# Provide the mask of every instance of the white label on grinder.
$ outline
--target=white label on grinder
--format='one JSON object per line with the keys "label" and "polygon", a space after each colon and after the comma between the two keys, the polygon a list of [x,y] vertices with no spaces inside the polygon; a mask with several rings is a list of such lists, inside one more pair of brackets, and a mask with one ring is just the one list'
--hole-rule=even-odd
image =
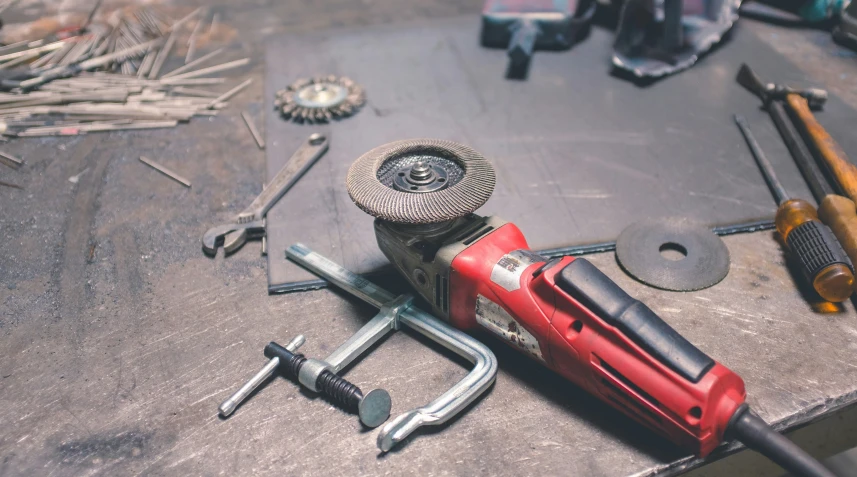
{"label": "white label on grinder", "polygon": [[526,268],[535,263],[544,261],[544,258],[528,250],[515,250],[505,255],[494,265],[491,275],[491,281],[508,291],[514,291],[519,289],[522,274]]}
{"label": "white label on grinder", "polygon": [[531,356],[545,362],[537,339],[527,330],[519,324],[515,318],[502,307],[482,295],[477,295],[475,315],[478,323],[488,330],[497,335]]}

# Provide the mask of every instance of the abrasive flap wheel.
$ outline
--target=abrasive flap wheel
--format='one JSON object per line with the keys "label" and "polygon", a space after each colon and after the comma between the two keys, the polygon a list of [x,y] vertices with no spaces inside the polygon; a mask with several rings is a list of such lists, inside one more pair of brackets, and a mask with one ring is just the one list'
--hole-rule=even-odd
{"label": "abrasive flap wheel", "polygon": [[411,139],[393,142],[373,149],[356,160],[349,169],[346,181],[348,193],[357,206],[372,216],[390,222],[406,224],[429,224],[443,222],[469,214],[484,204],[490,197],[496,181],[493,167],[482,155],[468,147],[451,141],[432,139]]}

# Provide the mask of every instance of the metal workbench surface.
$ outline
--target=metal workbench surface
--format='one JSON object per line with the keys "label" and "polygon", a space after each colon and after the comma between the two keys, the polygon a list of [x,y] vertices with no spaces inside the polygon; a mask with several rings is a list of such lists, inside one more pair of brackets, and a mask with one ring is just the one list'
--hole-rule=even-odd
{"label": "metal workbench surface", "polygon": [[[27,160],[20,171],[0,170],[0,180],[15,180],[24,190],[0,188],[0,354],[0,475],[255,474],[308,475],[372,474],[605,475],[671,473],[699,463],[685,453],[539,366],[525,360],[493,339],[481,337],[497,353],[501,368],[494,388],[465,414],[439,429],[420,433],[390,454],[380,455],[375,445],[376,431],[362,430],[357,419],[277,378],[224,421],[217,416],[217,405],[265,363],[261,348],[270,340],[285,342],[300,332],[308,337],[302,352],[318,357],[336,348],[375,312],[333,289],[268,297],[263,257],[254,243],[226,259],[203,257],[198,238],[218,218],[241,209],[258,193],[265,176],[265,159],[242,124],[239,112],[270,107],[258,80],[250,93],[236,98],[225,113],[171,130],[15,141],[4,148]],[[647,288],[623,274],[611,254],[594,255],[590,259],[635,297],[640,298],[695,345],[745,378],[751,407],[779,428],[798,426],[857,402],[857,315],[851,302],[826,314],[815,311],[798,289],[772,232],[726,237],[732,260],[730,276],[715,287],[695,293],[670,293]],[[261,47],[266,35],[323,28],[474,14],[474,38],[481,1],[429,1],[403,6],[400,0],[362,2],[320,0],[278,4],[216,1],[212,6],[233,38],[228,54],[236,58],[252,53],[256,63],[237,77],[262,78]],[[346,374],[354,382],[391,391],[394,414],[427,402],[466,375],[465,366],[442,349],[403,331],[390,337]],[[855,108],[857,65],[821,31],[796,31],[746,22],[750,29]],[[193,181],[188,190],[138,163],[139,154],[149,155]],[[193,4],[165,6],[188,12]]]}

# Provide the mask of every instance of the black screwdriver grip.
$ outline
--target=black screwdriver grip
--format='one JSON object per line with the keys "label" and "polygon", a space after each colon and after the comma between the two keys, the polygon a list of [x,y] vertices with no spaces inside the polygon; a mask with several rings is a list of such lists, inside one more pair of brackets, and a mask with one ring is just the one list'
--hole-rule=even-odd
{"label": "black screwdriver grip", "polygon": [[827,226],[816,220],[811,220],[803,223],[794,228],[788,235],[786,241],[788,247],[795,257],[802,273],[811,284],[817,275],[817,274],[829,266],[840,263],[846,265],[853,273],[853,265],[832,232]]}

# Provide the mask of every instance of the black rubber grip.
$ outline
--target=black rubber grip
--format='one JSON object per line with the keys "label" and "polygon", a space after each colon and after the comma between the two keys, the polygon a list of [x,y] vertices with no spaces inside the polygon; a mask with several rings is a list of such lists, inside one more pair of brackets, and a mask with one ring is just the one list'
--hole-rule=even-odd
{"label": "black rubber grip", "polygon": [[[320,392],[344,409],[350,412],[357,413],[359,404],[363,397],[362,391],[355,385],[326,369],[318,377],[315,383]],[[275,342],[271,342],[264,348],[264,355],[270,359],[276,357],[281,361],[277,368],[281,373],[297,380],[302,367],[307,360],[304,355],[292,352]]]}
{"label": "black rubber grip", "polygon": [[560,272],[557,277],[557,285],[564,291],[576,299],[609,324],[618,328],[622,333],[665,365],[693,383],[697,383],[716,362],[709,357],[679,334],[643,303],[631,297],[608,277],[585,259],[577,258]]}
{"label": "black rubber grip", "polygon": [[830,229],[819,221],[809,221],[801,224],[793,229],[789,234],[786,241],[789,249],[796,258],[804,276],[811,284],[819,272],[828,266],[839,263],[845,264],[853,271],[853,265]]}
{"label": "black rubber grip", "polygon": [[275,357],[279,358],[280,362],[278,366],[280,373],[296,380],[301,368],[307,360],[302,354],[292,352],[277,343],[272,341],[264,349],[264,355],[270,359]]}

